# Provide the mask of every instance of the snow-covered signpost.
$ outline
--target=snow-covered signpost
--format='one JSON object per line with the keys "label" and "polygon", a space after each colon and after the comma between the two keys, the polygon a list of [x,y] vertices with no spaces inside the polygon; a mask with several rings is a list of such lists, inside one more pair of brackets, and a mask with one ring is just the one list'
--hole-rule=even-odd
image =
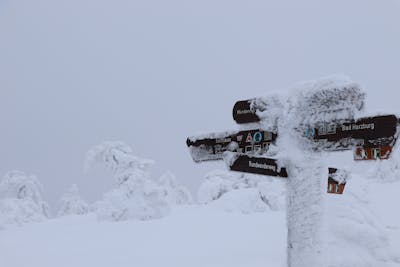
{"label": "snow-covered signpost", "polygon": [[[198,136],[188,138],[187,145],[195,162],[224,159],[231,170],[257,174],[288,178],[287,189],[288,267],[310,267],[331,266],[323,256],[327,247],[324,241],[324,200],[327,189],[329,193],[342,193],[348,174],[344,171],[338,171],[323,160],[326,152],[355,149],[354,160],[385,159],[389,157],[398,136],[398,120],[396,116],[390,115],[362,118],[356,118],[363,109],[365,96],[359,85],[346,78],[332,77],[297,85],[289,95],[277,94],[264,98],[259,98],[236,102],[233,111],[234,120],[243,127],[241,131]],[[330,182],[328,187],[328,176]]]}

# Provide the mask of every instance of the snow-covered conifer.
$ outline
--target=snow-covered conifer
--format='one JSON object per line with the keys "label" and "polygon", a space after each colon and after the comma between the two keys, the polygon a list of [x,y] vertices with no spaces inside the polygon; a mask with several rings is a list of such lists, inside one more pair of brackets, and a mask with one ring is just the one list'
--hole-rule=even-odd
{"label": "snow-covered conifer", "polygon": [[88,205],[85,200],[82,199],[79,193],[78,185],[74,184],[69,188],[69,189],[63,196],[61,199],[61,207],[58,213],[58,216],[73,215],[82,215],[87,213],[88,211]]}
{"label": "snow-covered conifer", "polygon": [[130,218],[144,220],[162,217],[169,212],[168,202],[163,198],[164,194],[163,189],[150,179],[149,168],[153,162],[149,160],[144,159],[134,156],[132,148],[121,142],[105,142],[92,148],[87,154],[85,165],[86,170],[90,169],[96,164],[102,164],[108,169],[112,171],[116,183],[116,187],[104,195],[104,199],[95,204],[95,208],[99,218],[101,219],[117,221],[131,219]]}
{"label": "snow-covered conifer", "polygon": [[0,213],[3,223],[8,224],[18,223],[17,224],[43,220],[49,217],[48,204],[42,199],[42,186],[35,175],[28,175],[19,171],[12,171],[7,173],[0,182]]}

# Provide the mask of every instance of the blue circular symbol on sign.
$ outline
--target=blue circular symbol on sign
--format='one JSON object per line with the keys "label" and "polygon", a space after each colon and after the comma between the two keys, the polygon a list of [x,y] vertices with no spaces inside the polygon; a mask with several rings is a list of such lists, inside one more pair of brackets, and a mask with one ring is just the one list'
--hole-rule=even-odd
{"label": "blue circular symbol on sign", "polygon": [[253,137],[254,142],[257,143],[261,142],[263,138],[263,136],[261,132],[256,132]]}
{"label": "blue circular symbol on sign", "polygon": [[305,136],[310,138],[314,138],[316,133],[314,128],[310,128],[306,130],[305,135]]}

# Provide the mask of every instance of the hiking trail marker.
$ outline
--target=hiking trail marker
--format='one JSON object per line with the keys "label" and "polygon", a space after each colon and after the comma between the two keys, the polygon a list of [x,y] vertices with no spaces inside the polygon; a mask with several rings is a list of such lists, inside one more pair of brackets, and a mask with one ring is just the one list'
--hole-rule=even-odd
{"label": "hiking trail marker", "polygon": [[[288,179],[287,213],[288,227],[287,261],[289,267],[323,267],[321,256],[321,242],[319,234],[323,214],[322,201],[324,193],[343,194],[347,179],[348,172],[329,167],[328,171],[318,160],[319,152],[354,150],[354,160],[369,160],[388,159],[397,140],[399,120],[395,115],[385,115],[355,119],[353,115],[364,107],[364,94],[357,84],[348,81],[336,83],[324,80],[314,84],[286,102],[289,107],[286,111],[283,104],[278,106],[284,109],[280,119],[264,128],[263,120],[268,117],[269,107],[280,101],[257,98],[236,102],[233,109],[233,118],[239,124],[260,125],[257,129],[218,133],[188,138],[186,143],[195,162],[225,159],[231,171],[242,172]],[[269,149],[272,144],[280,150],[306,150],[305,156],[301,161],[287,153],[284,159],[277,158]],[[282,135],[282,140],[290,141],[295,140],[302,144],[297,147],[284,147],[288,142],[277,142]],[[320,118],[332,118],[327,121]],[[292,122],[289,118],[295,118]]]}

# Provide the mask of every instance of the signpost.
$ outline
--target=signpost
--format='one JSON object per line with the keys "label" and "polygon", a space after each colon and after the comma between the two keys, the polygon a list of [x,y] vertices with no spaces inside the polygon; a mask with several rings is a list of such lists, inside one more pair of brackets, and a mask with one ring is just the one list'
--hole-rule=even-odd
{"label": "signpost", "polygon": [[[281,131],[291,131],[287,127],[281,130],[276,124],[272,127],[277,129],[276,133],[259,129],[229,133],[213,134],[197,137],[191,137],[187,139],[187,145],[195,162],[210,160],[219,160],[229,156],[228,163],[230,170],[248,173],[284,178],[288,178],[288,267],[295,267],[303,266],[312,267],[320,267],[320,262],[313,258],[318,258],[319,252],[316,245],[320,241],[317,234],[322,216],[322,208],[315,210],[307,207],[318,207],[322,199],[321,190],[323,183],[319,176],[314,176],[321,168],[316,157],[309,156],[303,160],[311,162],[306,169],[300,168],[289,169],[279,166],[278,159],[264,157],[270,145],[275,143]],[[394,114],[356,119],[351,118],[329,121],[318,121],[312,125],[306,126],[303,136],[309,140],[311,150],[317,151],[337,151],[354,149],[354,160],[388,159],[399,134],[398,128],[399,120]],[[364,95],[357,86],[348,86],[344,85],[341,89],[335,88],[328,89],[324,88],[319,92],[313,92],[305,99],[310,101],[310,105],[321,106],[327,106],[328,114],[333,114],[343,112],[341,101],[347,103],[355,109],[360,109],[363,105]],[[258,114],[268,112],[268,105],[260,97],[251,100],[237,101],[233,109],[233,119],[240,124],[262,122],[262,118]],[[335,168],[330,168],[326,173],[328,180],[327,193],[342,194],[346,183],[346,177],[337,180],[338,173],[344,173]],[[294,259],[303,257],[308,256],[308,260],[295,261]],[[307,107],[307,102],[300,107]],[[322,82],[322,87],[326,86]]]}

